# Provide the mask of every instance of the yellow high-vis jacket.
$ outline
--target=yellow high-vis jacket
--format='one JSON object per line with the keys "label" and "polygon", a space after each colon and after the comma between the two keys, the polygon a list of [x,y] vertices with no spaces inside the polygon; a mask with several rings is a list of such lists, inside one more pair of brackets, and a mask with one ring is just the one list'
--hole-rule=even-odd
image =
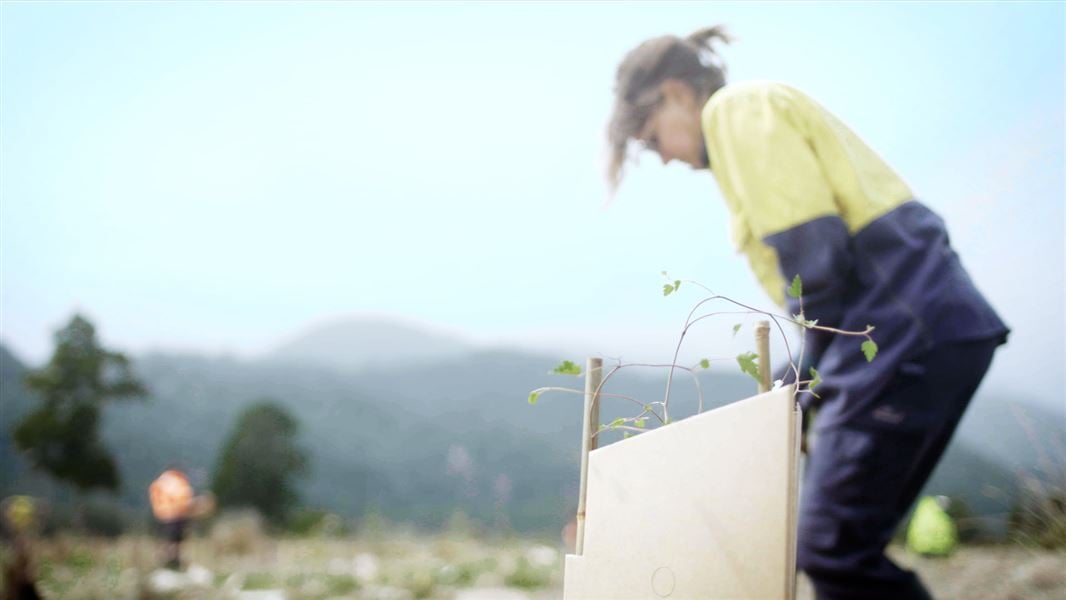
{"label": "yellow high-vis jacket", "polygon": [[[862,398],[877,395],[900,364],[942,342],[999,338],[1004,342],[1009,331],[972,282],[951,247],[943,220],[920,202],[900,176],[837,117],[799,90],[777,82],[758,81],[729,84],[712,94],[702,110],[702,128],[710,166],[730,211],[732,242],[746,256],[755,275],[772,299],[796,315],[800,302],[785,295],[786,285],[798,274],[802,279],[804,317],[824,325],[847,330],[863,330],[868,323],[876,327],[873,337],[880,347],[879,356],[868,366],[861,352],[859,338],[807,331],[808,352],[824,379],[819,394],[828,401],[844,392]],[[860,400],[847,402],[838,418],[853,418],[866,407]]]}

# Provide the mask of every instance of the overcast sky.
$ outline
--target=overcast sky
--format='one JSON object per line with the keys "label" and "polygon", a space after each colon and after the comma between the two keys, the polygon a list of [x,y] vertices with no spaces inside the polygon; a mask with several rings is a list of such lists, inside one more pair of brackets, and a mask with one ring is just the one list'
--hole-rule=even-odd
{"label": "overcast sky", "polygon": [[[773,79],[802,88],[843,119],[898,170],[922,200],[946,218],[953,242],[976,281],[1014,330],[986,385],[1061,406],[1064,381],[1064,8],[1062,3],[1002,4],[626,4],[52,3],[0,4],[0,340],[31,363],[47,358],[53,331],[79,309],[95,321],[106,344],[134,353],[155,349],[256,356],[312,324],[345,315],[388,314],[483,342],[665,360],[689,306],[700,297],[690,288],[663,299],[660,271],[700,281],[741,301],[771,305],[728,240],[726,211],[711,174],[647,159],[630,174],[614,204],[605,211],[601,158],[614,69],[626,51],[648,37],[725,22],[739,39],[724,51],[732,80]],[[700,332],[690,351],[700,355],[734,352],[727,319]]]}

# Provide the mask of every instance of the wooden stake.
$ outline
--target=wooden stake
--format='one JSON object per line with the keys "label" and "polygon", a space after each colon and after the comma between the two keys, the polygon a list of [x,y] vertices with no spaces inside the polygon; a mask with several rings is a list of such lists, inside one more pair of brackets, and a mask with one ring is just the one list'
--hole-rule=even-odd
{"label": "wooden stake", "polygon": [[575,549],[577,555],[583,555],[583,547],[586,501],[588,482],[588,471],[589,453],[597,447],[599,441],[592,436],[599,429],[599,416],[600,410],[597,392],[602,380],[602,358],[588,358],[587,362],[586,373],[582,435],[582,443],[578,509],[576,517],[576,538]]}
{"label": "wooden stake", "polygon": [[768,321],[759,321],[756,325],[755,330],[755,334],[758,356],[757,362],[760,378],[758,389],[759,393],[764,393],[770,391],[771,387],[771,367],[769,345],[769,338],[770,326]]}

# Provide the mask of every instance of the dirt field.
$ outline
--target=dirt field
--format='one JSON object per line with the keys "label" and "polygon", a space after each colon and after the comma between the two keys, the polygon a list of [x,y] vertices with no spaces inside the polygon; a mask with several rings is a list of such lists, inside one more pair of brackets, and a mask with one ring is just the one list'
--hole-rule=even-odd
{"label": "dirt field", "polygon": [[[64,538],[39,542],[37,568],[46,599],[93,599],[152,598],[360,599],[545,600],[561,597],[562,550],[553,544],[519,539],[489,541],[460,537],[421,538],[403,535],[373,540],[274,539],[239,532],[190,540],[185,555],[191,566],[181,575],[155,570],[158,559],[156,542],[146,537],[126,537],[115,540]],[[1015,546],[969,546],[947,559],[919,559],[895,547],[890,552],[899,562],[918,571],[939,599],[1061,600],[1066,597],[1066,552],[1032,550]],[[798,598],[813,599],[809,586],[801,578]],[[9,558],[10,548],[3,548],[4,559]]]}
{"label": "dirt field", "polygon": [[[954,555],[943,559],[923,558],[912,555],[897,547],[890,548],[890,554],[897,563],[918,573],[936,598],[942,600],[1061,600],[1066,598],[1066,551],[1052,552],[1005,545],[964,547]],[[814,596],[807,582],[801,577],[797,599],[802,600],[813,600]]]}

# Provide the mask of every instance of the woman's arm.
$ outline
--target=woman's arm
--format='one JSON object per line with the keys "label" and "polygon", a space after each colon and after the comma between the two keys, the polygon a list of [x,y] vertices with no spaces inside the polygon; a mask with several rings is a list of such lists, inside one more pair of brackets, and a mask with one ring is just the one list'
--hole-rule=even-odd
{"label": "woman's arm", "polygon": [[[804,116],[796,111],[790,97],[777,83],[752,83],[735,86],[723,96],[716,94],[704,110],[704,133],[713,172],[735,216],[745,221],[752,238],[776,250],[779,270],[787,287],[797,274],[802,280],[804,317],[824,325],[839,326],[843,320],[845,308],[844,299],[854,265],[850,234],[820,160],[805,132]],[[815,363],[831,339],[831,334],[807,330],[807,354]],[[787,306],[793,315],[801,312],[798,299],[786,297]]]}

